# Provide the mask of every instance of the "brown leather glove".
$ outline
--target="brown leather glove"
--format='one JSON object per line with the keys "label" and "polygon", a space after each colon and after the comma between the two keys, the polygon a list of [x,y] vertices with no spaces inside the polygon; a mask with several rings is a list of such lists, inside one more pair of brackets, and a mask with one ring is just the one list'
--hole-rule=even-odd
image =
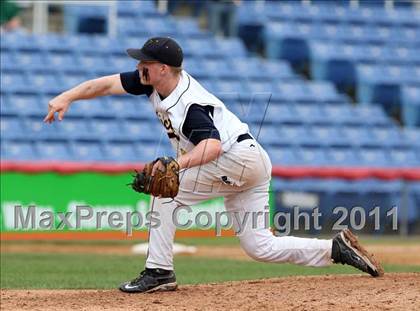
{"label": "brown leather glove", "polygon": [[[174,198],[178,194],[179,186],[179,165],[173,157],[161,157],[152,162],[146,164],[142,172],[137,172],[131,185],[134,190],[141,193],[152,194],[153,196],[165,198]],[[152,174],[153,167],[159,160],[163,166],[163,170],[157,168],[153,177]]]}

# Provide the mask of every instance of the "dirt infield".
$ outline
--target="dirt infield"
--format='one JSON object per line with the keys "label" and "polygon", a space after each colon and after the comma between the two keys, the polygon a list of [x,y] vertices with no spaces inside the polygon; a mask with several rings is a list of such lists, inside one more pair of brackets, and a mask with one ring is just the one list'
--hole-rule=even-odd
{"label": "dirt infield", "polygon": [[176,292],[145,294],[127,294],[121,293],[116,290],[1,290],[1,310],[141,310],[341,310],[420,310],[420,274],[412,273],[403,274],[388,274],[381,278],[375,278],[365,275],[350,275],[291,277],[253,281],[230,282],[215,284],[181,286]]}

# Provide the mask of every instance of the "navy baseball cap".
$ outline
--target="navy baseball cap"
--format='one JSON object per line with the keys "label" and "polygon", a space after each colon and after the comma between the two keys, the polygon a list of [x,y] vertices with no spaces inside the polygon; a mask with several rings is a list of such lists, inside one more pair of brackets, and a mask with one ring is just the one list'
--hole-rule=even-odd
{"label": "navy baseball cap", "polygon": [[183,59],[183,53],[181,48],[178,43],[174,40],[168,37],[155,37],[148,39],[141,49],[132,49],[134,48],[127,49],[127,54],[131,57],[137,60],[142,61],[157,61],[170,66],[177,67],[181,67]]}

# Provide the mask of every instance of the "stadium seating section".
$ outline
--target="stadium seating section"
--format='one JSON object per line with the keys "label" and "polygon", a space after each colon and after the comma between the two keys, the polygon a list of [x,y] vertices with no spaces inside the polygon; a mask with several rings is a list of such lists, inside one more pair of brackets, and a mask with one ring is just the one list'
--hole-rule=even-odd
{"label": "stadium seating section", "polygon": [[[356,88],[356,97],[359,102],[373,102],[381,104],[390,115],[402,109],[402,120],[407,126],[420,126],[420,106],[419,97],[414,95],[420,92],[420,11],[409,7],[390,9],[379,6],[375,7],[363,6],[357,8],[342,5],[338,2],[328,1],[321,2],[314,1],[314,5],[304,5],[298,1],[267,1],[264,6],[257,2],[245,1],[239,9],[239,34],[251,49],[264,48],[267,57],[286,59],[299,69],[307,65],[313,80],[330,80],[343,90]],[[379,1],[359,1],[363,4]]]}
{"label": "stadium seating section", "polygon": [[[384,11],[380,8],[365,8],[353,9],[329,5],[302,6],[298,3],[281,3],[266,1],[266,7],[245,0],[239,10],[240,32],[246,43],[261,38],[270,59],[251,57],[240,38],[220,39],[200,29],[194,19],[177,19],[159,14],[151,2],[125,2],[118,6],[118,36],[112,39],[102,36],[48,34],[44,35],[2,34],[1,47],[1,154],[2,160],[58,160],[81,161],[146,162],[163,153],[172,154],[166,135],[145,96],[115,96],[74,103],[64,121],[49,125],[42,123],[50,99],[59,93],[85,80],[103,75],[134,70],[136,63],[125,54],[126,47],[140,47],[150,35],[168,35],[177,39],[184,49],[186,70],[225,102],[228,107],[250,126],[251,132],[267,150],[274,165],[300,166],[418,167],[420,163],[420,128],[401,128],[385,113],[390,105],[403,103],[406,124],[419,125],[420,89],[420,18],[412,10]],[[402,183],[373,180],[354,182],[331,180],[276,180],[274,187],[280,195],[284,192],[313,192],[326,207],[352,192],[362,199],[373,193],[372,202],[379,197],[389,206],[399,203]],[[348,97],[338,92],[333,83],[357,83],[360,105],[351,104]],[[310,61],[314,81],[305,80],[291,69],[293,64],[306,59]],[[418,219],[419,189],[418,184],[411,184],[409,219]],[[259,28],[262,37],[254,36],[252,31]]]}

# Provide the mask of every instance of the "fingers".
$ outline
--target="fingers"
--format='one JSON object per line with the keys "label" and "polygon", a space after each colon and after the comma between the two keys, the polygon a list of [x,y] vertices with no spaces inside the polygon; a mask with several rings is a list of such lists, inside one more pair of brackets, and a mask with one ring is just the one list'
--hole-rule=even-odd
{"label": "fingers", "polygon": [[162,161],[157,161],[153,166],[151,176],[153,177],[155,174],[157,170],[159,170],[163,172],[165,171],[165,166],[160,162]]}
{"label": "fingers", "polygon": [[55,121],[54,115],[55,111],[54,110],[50,110],[47,115],[44,119],[43,122],[48,123],[53,123],[51,122]]}
{"label": "fingers", "polygon": [[160,161],[157,161],[153,166],[151,174],[152,178],[154,176],[157,169]]}
{"label": "fingers", "polygon": [[55,114],[57,111],[58,115],[58,120],[61,121],[62,121],[67,110],[68,109],[61,108],[57,108],[50,104],[49,105],[48,107],[49,111],[46,117],[45,117],[43,121],[46,123],[51,123],[55,121]]}
{"label": "fingers", "polygon": [[58,120],[61,121],[63,120],[64,116],[64,115],[66,112],[65,108],[64,110],[63,108],[60,112],[59,110],[58,116]]}

